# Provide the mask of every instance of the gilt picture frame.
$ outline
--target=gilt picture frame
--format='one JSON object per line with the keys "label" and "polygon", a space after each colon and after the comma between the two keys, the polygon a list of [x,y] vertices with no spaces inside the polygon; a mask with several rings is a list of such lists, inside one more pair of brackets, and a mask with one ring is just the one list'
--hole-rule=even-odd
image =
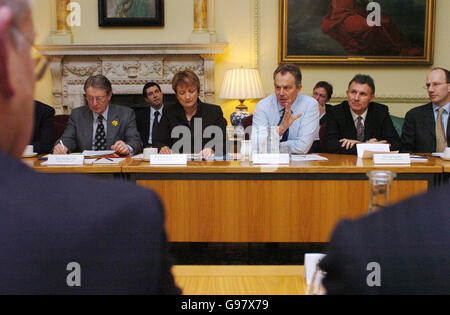
{"label": "gilt picture frame", "polygon": [[[433,64],[435,12],[436,0],[379,0],[375,1],[361,0],[279,0],[279,63],[324,64],[421,64],[428,65]],[[379,25],[370,25],[369,21],[378,21]],[[379,15],[372,9],[377,5]]]}
{"label": "gilt picture frame", "polygon": [[159,27],[164,26],[164,0],[98,0],[98,4],[99,26],[104,27],[134,27],[138,26],[147,27]]}

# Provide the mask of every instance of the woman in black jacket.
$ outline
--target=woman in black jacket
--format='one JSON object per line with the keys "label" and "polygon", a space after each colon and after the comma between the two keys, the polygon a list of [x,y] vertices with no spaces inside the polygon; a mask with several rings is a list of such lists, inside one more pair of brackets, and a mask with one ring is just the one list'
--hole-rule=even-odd
{"label": "woman in black jacket", "polygon": [[155,137],[154,146],[158,148],[160,154],[183,153],[196,153],[205,158],[213,157],[214,155],[221,156],[225,155],[227,151],[227,138],[226,127],[227,123],[219,106],[201,102],[198,97],[200,90],[200,83],[199,79],[195,73],[189,70],[179,72],[175,75],[172,81],[172,87],[176,94],[177,102],[171,106],[164,108],[163,114]]}

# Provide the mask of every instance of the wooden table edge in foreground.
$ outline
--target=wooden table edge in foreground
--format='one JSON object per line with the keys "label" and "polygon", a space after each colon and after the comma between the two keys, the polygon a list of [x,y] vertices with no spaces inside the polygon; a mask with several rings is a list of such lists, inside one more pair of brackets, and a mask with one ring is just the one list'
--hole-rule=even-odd
{"label": "wooden table edge in foreground", "polygon": [[306,294],[306,282],[304,276],[304,266],[183,266],[179,265],[172,268],[176,283],[183,291],[183,295],[302,295]]}

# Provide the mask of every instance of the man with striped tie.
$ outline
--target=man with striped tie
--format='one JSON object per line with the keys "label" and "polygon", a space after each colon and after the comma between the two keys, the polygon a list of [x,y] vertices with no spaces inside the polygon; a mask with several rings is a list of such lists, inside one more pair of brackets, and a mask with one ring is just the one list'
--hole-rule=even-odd
{"label": "man with striped tie", "polygon": [[68,125],[62,137],[57,142],[53,151],[54,154],[66,154],[70,152],[80,152],[86,150],[113,150],[117,153],[123,155],[132,155],[142,152],[142,143],[136,127],[136,121],[134,112],[131,108],[110,104],[112,93],[112,89],[110,81],[105,77],[101,75],[96,75],[88,78],[85,83],[84,88],[86,96],[87,105],[72,110]]}

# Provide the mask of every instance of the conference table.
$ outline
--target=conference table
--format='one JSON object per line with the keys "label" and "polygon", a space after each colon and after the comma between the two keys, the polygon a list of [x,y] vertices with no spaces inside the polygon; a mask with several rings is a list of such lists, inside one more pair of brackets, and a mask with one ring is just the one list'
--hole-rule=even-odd
{"label": "conference table", "polygon": [[450,165],[439,159],[430,156],[426,162],[414,163],[409,166],[376,166],[371,159],[365,160],[359,159],[355,156],[326,154],[319,154],[329,160],[324,161],[292,162],[288,165],[270,166],[257,166],[248,161],[192,161],[184,166],[152,166],[147,162],[130,158],[117,165],[53,166],[42,166],[37,159],[25,161],[37,171],[48,173],[86,173],[126,180],[156,191],[164,203],[166,211],[166,227],[170,242],[327,242],[334,227],[339,220],[345,218],[355,218],[366,214],[370,199],[370,186],[366,173],[373,170],[389,170],[398,174],[392,185],[391,198],[393,203],[424,192],[431,188],[442,184],[444,180],[444,168],[450,174]]}
{"label": "conference table", "polygon": [[[172,272],[174,276],[176,284],[182,289],[184,295],[258,295],[305,295],[307,291],[306,281],[304,275],[304,266],[244,266],[240,265],[232,266],[212,266],[208,265],[194,266],[179,265],[172,268]],[[261,304],[261,309],[265,306]]]}

